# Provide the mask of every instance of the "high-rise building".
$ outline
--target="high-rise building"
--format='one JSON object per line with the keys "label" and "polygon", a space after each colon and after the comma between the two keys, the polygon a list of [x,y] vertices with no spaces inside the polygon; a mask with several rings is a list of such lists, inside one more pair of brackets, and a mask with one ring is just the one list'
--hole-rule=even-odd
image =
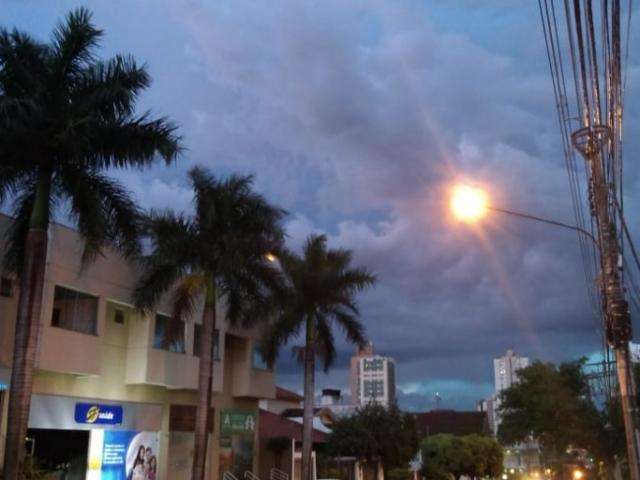
{"label": "high-rise building", "polygon": [[494,366],[494,380],[495,390],[493,395],[489,398],[483,401],[483,410],[486,411],[492,432],[496,435],[501,420],[498,411],[500,404],[500,393],[519,381],[517,371],[530,365],[528,357],[522,357],[515,354],[513,350],[509,349],[504,356],[498,358],[494,358],[493,362]]}
{"label": "high-rise building", "polygon": [[[494,380],[495,390],[493,395],[480,403],[478,409],[485,412],[493,434],[497,434],[501,419],[500,413],[501,393],[519,381],[518,371],[529,366],[529,358],[519,356],[509,349],[504,356],[494,359]],[[539,447],[536,441],[531,438],[526,441],[512,446],[506,450],[504,461],[504,468],[509,470],[514,469],[521,471],[539,467]]]}
{"label": "high-rise building", "polygon": [[395,363],[392,358],[374,354],[372,344],[368,343],[364,348],[359,349],[357,353],[351,360],[351,381],[352,403],[359,405],[365,405],[369,403],[378,403],[385,406],[395,404],[396,400],[395,371]]}
{"label": "high-rise building", "polygon": [[503,357],[497,358],[494,359],[495,394],[498,394],[518,381],[517,371],[530,365],[528,357],[521,357],[515,354],[510,348]]}

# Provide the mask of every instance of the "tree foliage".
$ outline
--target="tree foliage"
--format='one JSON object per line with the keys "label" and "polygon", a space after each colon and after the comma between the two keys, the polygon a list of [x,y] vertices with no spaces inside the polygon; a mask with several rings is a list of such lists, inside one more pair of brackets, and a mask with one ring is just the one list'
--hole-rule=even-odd
{"label": "tree foliage", "polygon": [[125,188],[117,181],[104,175],[103,171],[112,168],[149,166],[159,155],[168,163],[175,159],[180,150],[179,139],[172,123],[163,118],[153,118],[149,113],[135,114],[137,97],[150,85],[151,80],[145,67],[138,64],[131,56],[119,55],[107,60],[99,60],[95,54],[104,32],[93,25],[91,14],[85,7],[69,12],[64,22],[57,26],[49,43],[41,43],[22,31],[0,28],[0,205],[5,199],[13,200],[14,221],[7,238],[8,248],[4,260],[7,269],[20,274],[25,256],[25,239],[30,226],[46,230],[51,214],[61,205],[67,206],[85,243],[85,257],[89,259],[107,245],[121,247],[127,253],[135,252],[137,247],[139,211]]}
{"label": "tree foliage", "polygon": [[365,268],[351,266],[353,255],[351,251],[342,249],[328,249],[326,235],[312,235],[307,240],[303,248],[303,257],[287,250],[280,252],[278,258],[288,286],[277,303],[280,307],[263,334],[262,352],[265,359],[271,366],[277,359],[281,348],[303,331],[307,325],[307,321],[311,320],[313,343],[305,348],[311,348],[316,356],[322,360],[324,369],[328,370],[335,360],[336,354],[334,331],[334,325],[342,329],[350,343],[361,345],[365,342],[364,327],[359,320],[359,312],[355,299],[356,293],[367,289],[375,283],[375,277]]}
{"label": "tree foliage", "polygon": [[503,453],[502,448],[494,438],[478,435],[456,436],[448,434],[440,434],[427,437],[421,442],[421,448],[423,459],[423,473],[427,478],[435,480],[444,480],[457,479],[464,475],[468,477],[498,477],[503,467]]}
{"label": "tree foliage", "polygon": [[564,454],[569,446],[585,449],[602,461],[611,462],[614,452],[606,427],[608,414],[598,409],[591,395],[587,378],[583,370],[585,359],[564,363],[557,366],[549,363],[536,362],[518,372],[519,382],[503,392],[499,412],[502,418],[498,434],[500,441],[504,444],[514,444],[530,437],[536,438],[548,458],[557,460]]}
{"label": "tree foliage", "polygon": [[353,456],[367,462],[375,463],[379,461],[385,471],[398,467],[404,467],[415,454],[418,448],[417,432],[415,422],[411,415],[402,412],[395,406],[386,408],[378,404],[372,403],[359,409],[351,416],[340,419],[334,425],[328,440],[328,444],[332,454],[336,456]]}
{"label": "tree foliage", "polygon": [[194,192],[194,217],[189,217],[169,211],[151,211],[147,218],[146,229],[151,245],[150,254],[143,258],[144,271],[134,294],[136,305],[143,310],[151,312],[165,294],[172,293],[173,325],[187,320],[210,289],[218,297],[224,299],[227,320],[234,326],[249,327],[259,316],[260,311],[266,311],[274,291],[281,289],[281,275],[273,264],[267,260],[267,255],[281,248],[284,237],[281,221],[286,212],[271,205],[252,189],[253,177],[230,176],[226,179],[217,179],[205,168],[195,167],[188,172]]}

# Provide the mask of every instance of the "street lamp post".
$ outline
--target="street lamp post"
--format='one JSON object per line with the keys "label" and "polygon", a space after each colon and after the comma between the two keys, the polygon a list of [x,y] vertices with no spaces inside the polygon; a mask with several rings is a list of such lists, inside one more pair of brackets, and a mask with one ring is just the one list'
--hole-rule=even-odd
{"label": "street lamp post", "polygon": [[637,413],[636,390],[630,368],[629,342],[631,338],[631,324],[628,305],[624,296],[621,280],[618,271],[618,260],[620,256],[614,228],[607,211],[608,193],[606,184],[598,175],[598,168],[593,168],[596,177],[594,181],[595,200],[598,205],[598,233],[599,241],[589,232],[576,226],[523,213],[490,206],[485,191],[469,186],[458,186],[454,188],[451,203],[451,207],[456,217],[464,222],[474,222],[486,215],[487,211],[493,211],[576,231],[590,239],[599,250],[602,261],[602,291],[604,299],[604,311],[607,339],[615,351],[616,367],[626,439],[629,467],[632,480],[639,480],[639,444],[637,424]]}

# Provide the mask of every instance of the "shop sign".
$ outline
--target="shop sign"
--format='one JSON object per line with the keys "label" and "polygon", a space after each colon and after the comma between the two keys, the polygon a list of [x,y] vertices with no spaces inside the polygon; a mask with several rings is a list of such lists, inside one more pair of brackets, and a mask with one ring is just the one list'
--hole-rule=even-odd
{"label": "shop sign", "polygon": [[121,424],[123,420],[123,408],[119,405],[110,405],[90,403],[76,403],[74,416],[75,422],[86,424],[101,424],[114,425]]}
{"label": "shop sign", "polygon": [[256,427],[256,412],[252,410],[245,410],[225,409],[221,411],[221,424],[220,431],[221,435],[244,434],[253,434]]}

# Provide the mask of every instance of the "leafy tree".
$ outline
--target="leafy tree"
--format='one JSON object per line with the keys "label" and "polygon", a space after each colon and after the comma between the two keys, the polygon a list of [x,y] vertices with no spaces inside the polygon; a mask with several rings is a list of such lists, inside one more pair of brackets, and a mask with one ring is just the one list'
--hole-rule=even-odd
{"label": "leafy tree", "polygon": [[109,244],[129,254],[137,250],[138,210],[125,189],[102,172],[110,168],[141,167],[152,164],[158,154],[167,162],[173,161],[179,152],[179,139],[175,134],[175,127],[165,119],[154,119],[148,114],[134,115],[137,96],[150,85],[150,76],[132,57],[119,55],[106,61],[98,60],[94,54],[103,33],[92,24],[90,11],[80,8],[68,14],[65,20],[57,26],[49,43],[42,43],[18,30],[0,29],[0,204],[12,198],[14,221],[8,233],[4,268],[19,277],[20,287],[12,373],[9,396],[4,475],[5,480],[17,480],[24,456],[23,443],[27,426],[35,356],[39,334],[49,224],[57,206],[67,205],[85,242],[84,259],[90,260]]}
{"label": "leafy tree", "polygon": [[351,267],[352,252],[340,249],[327,249],[325,236],[312,236],[307,239],[303,249],[303,256],[284,251],[279,255],[279,262],[285,278],[286,288],[278,298],[280,306],[263,334],[262,349],[263,356],[269,365],[274,365],[281,348],[304,330],[305,346],[298,351],[304,364],[304,402],[303,427],[302,480],[310,480],[311,469],[312,429],[316,356],[322,358],[325,371],[333,364],[336,354],[333,326],[337,325],[344,331],[349,342],[360,345],[364,343],[364,328],[358,319],[359,314],[354,297],[356,293],[373,285],[375,278],[365,268]]}
{"label": "leafy tree", "polygon": [[372,403],[357,410],[353,415],[338,420],[332,427],[332,431],[327,442],[333,456],[352,456],[375,465],[380,463],[385,474],[392,468],[405,467],[409,461],[415,454],[418,448],[417,431],[415,421],[411,415],[402,412],[395,406],[386,408],[378,404]]}
{"label": "leafy tree", "polygon": [[478,435],[456,436],[448,434],[440,434],[426,437],[421,444],[421,449],[423,457],[423,474],[428,478],[436,480],[448,480],[457,479],[464,475],[470,477],[496,477],[502,472],[503,458],[502,447],[492,438]]}
{"label": "leafy tree", "polygon": [[518,372],[520,381],[502,393],[500,412],[502,419],[498,435],[503,444],[513,444],[524,440],[532,436],[538,440],[547,458],[559,460],[569,446],[585,449],[601,460],[610,464],[613,460],[613,453],[605,427],[606,415],[599,411],[591,397],[587,378],[583,371],[585,360],[563,363],[558,366],[546,363],[536,362]]}
{"label": "leafy tree", "polygon": [[[195,216],[188,217],[168,211],[151,213],[147,223],[147,229],[151,242],[151,253],[143,259],[145,271],[135,292],[135,301],[138,307],[152,313],[163,295],[172,293],[173,313],[170,332],[183,321],[191,318],[197,305],[204,300],[200,352],[198,394],[192,479],[200,480],[204,479],[208,434],[208,418],[211,400],[214,329],[217,321],[216,313],[219,300],[224,299],[227,311],[227,321],[232,325],[240,324],[244,326],[261,317],[274,290],[279,289],[280,275],[277,270],[267,259],[269,254],[279,249],[284,235],[280,223],[284,215],[283,211],[270,205],[264,198],[252,190],[252,178],[232,176],[224,181],[216,179],[204,169],[196,167],[188,173],[194,192]],[[170,334],[166,341],[171,344],[172,339]]]}

